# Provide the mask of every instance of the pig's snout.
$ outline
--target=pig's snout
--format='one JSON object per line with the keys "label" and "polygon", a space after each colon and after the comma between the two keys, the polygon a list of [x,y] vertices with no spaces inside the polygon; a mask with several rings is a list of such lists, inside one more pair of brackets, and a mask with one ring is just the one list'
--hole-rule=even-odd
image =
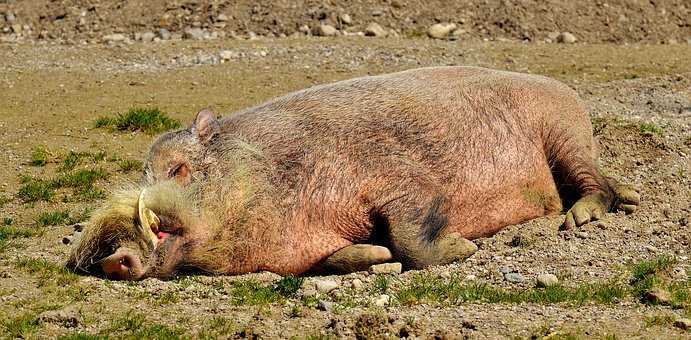
{"label": "pig's snout", "polygon": [[102,270],[107,278],[113,280],[136,280],[141,278],[144,274],[144,269],[139,258],[128,249],[120,248],[113,254],[103,259],[101,263]]}

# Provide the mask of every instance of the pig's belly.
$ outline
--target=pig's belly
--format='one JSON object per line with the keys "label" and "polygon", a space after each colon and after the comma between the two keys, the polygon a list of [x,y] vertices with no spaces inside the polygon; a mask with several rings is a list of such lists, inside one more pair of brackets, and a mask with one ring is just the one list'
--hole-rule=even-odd
{"label": "pig's belly", "polygon": [[493,185],[479,187],[467,186],[458,190],[456,194],[452,196],[452,203],[447,231],[461,233],[465,238],[472,239],[489,236],[510,225],[516,224],[542,216],[561,212],[562,208],[561,200],[549,167],[545,164],[537,164],[535,168],[525,169],[522,174],[527,176],[496,175],[495,178],[499,181],[492,181]]}

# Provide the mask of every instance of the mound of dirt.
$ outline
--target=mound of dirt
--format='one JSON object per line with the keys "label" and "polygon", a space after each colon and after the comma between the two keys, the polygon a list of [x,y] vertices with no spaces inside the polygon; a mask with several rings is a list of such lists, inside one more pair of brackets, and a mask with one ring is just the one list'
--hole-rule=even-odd
{"label": "mound of dirt", "polygon": [[691,42],[691,6],[687,0],[613,0],[609,1],[525,0],[446,1],[440,0],[355,0],[351,1],[281,0],[179,0],[175,1],[153,0],[112,1],[108,0],[65,0],[61,1],[41,0],[30,1],[0,0],[0,24],[2,35],[27,39],[51,39],[63,41],[101,41],[104,36],[115,33],[123,33],[118,39],[134,38],[136,33],[150,32],[166,38],[167,33],[159,34],[158,29],[165,29],[177,36],[187,29],[198,28],[212,36],[287,36],[293,34],[304,34],[319,24],[329,24],[343,32],[362,32],[368,24],[375,22],[395,33],[391,35],[424,36],[428,27],[436,22],[452,22],[458,27],[454,35],[460,39],[499,39],[503,38],[535,41],[556,38],[557,32],[570,32],[581,42],[605,42],[616,43],[633,42],[660,43]]}

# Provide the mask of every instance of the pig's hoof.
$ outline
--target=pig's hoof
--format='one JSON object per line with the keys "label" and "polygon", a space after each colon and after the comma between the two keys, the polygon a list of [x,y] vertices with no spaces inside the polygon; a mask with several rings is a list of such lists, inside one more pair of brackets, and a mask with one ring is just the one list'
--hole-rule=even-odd
{"label": "pig's hoof", "polygon": [[437,265],[442,265],[464,260],[474,254],[478,249],[477,245],[469,240],[463,237],[458,233],[451,233],[444,236],[436,242],[434,254],[432,254],[430,264]]}
{"label": "pig's hoof", "polygon": [[620,184],[616,184],[612,186],[615,194],[615,208],[620,211],[624,211],[626,214],[630,214],[634,212],[638,207],[640,203],[641,198],[640,194],[633,186],[629,185]]}
{"label": "pig's hoof", "polygon": [[604,193],[596,193],[583,197],[576,202],[567,213],[565,220],[562,226],[562,230],[568,230],[573,228],[601,218],[607,210],[607,206],[604,202],[608,201],[607,200]]}
{"label": "pig's hoof", "polygon": [[386,247],[367,244],[355,244],[343,248],[337,251],[324,260],[321,264],[311,270],[316,273],[325,273],[342,274],[366,270],[372,265],[380,264],[392,260],[392,255],[390,250]]}

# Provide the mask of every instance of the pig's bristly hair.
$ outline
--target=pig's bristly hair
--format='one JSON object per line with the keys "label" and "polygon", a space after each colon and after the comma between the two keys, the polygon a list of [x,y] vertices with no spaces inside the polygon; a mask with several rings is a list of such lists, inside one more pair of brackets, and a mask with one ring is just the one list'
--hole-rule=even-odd
{"label": "pig's bristly hair", "polygon": [[227,156],[219,162],[225,163],[223,167],[214,167],[227,169],[228,173],[210,172],[205,183],[198,183],[202,196],[203,218],[213,226],[206,242],[195,244],[184,265],[216,274],[234,272],[233,267],[243,264],[251,266],[252,261],[249,249],[254,248],[252,244],[265,242],[266,238],[276,237],[272,234],[279,232],[266,227],[277,225],[279,210],[275,204],[276,198],[271,180],[268,178],[270,162],[265,158],[263,150],[240,140],[232,140],[219,147],[225,150],[219,153]]}
{"label": "pig's bristly hair", "polygon": [[99,271],[95,266],[119,246],[125,243],[140,245],[139,250],[142,262],[146,265],[149,254],[142,238],[136,231],[139,197],[142,189],[146,189],[145,204],[157,214],[175,218],[180,223],[187,247],[180,266],[212,273],[228,273],[237,263],[253,262],[247,259],[252,244],[263,242],[264,238],[277,231],[267,230],[266,225],[276,225],[275,220],[278,212],[271,199],[273,190],[268,178],[267,163],[261,150],[241,141],[236,141],[225,147],[233,149],[223,161],[231,170],[227,173],[213,173],[204,181],[195,182],[184,188],[173,181],[160,182],[146,187],[130,185],[113,193],[111,197],[88,221],[82,238],[74,248],[67,263],[67,267],[73,270],[85,272]]}

